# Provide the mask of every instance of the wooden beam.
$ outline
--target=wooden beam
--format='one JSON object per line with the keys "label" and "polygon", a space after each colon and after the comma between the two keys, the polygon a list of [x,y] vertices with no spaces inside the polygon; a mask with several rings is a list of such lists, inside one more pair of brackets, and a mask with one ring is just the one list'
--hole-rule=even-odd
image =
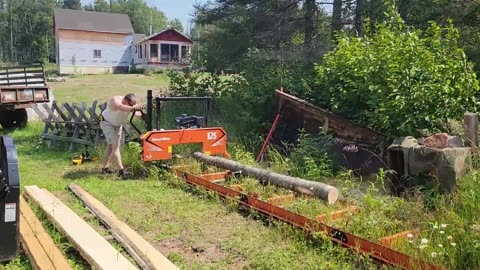
{"label": "wooden beam", "polygon": [[232,173],[229,171],[224,171],[226,172],[221,172],[204,174],[200,175],[201,178],[207,181],[215,182],[218,181],[223,180],[223,181]]}
{"label": "wooden beam", "polygon": [[416,229],[401,232],[396,234],[384,237],[379,239],[378,241],[380,245],[390,248],[394,242],[398,241],[403,238],[407,238],[408,233],[409,234],[416,235],[420,233],[420,229],[418,228],[414,228]]}
{"label": "wooden beam", "polygon": [[267,203],[269,203],[278,206],[284,206],[289,203],[295,200],[295,195],[293,194],[289,194],[287,195],[277,196],[270,198],[267,199]]}
{"label": "wooden beam", "polygon": [[56,269],[51,261],[37,238],[36,238],[34,233],[28,224],[25,217],[22,215],[20,215],[20,238],[22,245],[23,249],[25,250],[33,269],[38,270],[54,270]]}
{"label": "wooden beam", "polygon": [[128,249],[135,251],[133,257],[139,256],[144,263],[151,269],[174,270],[178,270],[178,268],[141,236],[126,224],[117,218],[115,214],[99,201],[79,186],[75,184],[70,184],[68,187],[94,215],[98,217],[107,228],[111,231],[113,236]]}
{"label": "wooden beam", "polygon": [[36,186],[25,186],[26,193],[31,199],[37,203],[57,229],[62,232],[77,249],[85,260],[93,267],[100,270],[103,269],[108,270],[112,269],[121,270],[139,269],[131,263],[105,239],[89,225],[56,197],[47,191],[41,189]]}
{"label": "wooden beam", "polygon": [[346,215],[354,213],[358,211],[360,209],[359,208],[355,206],[352,206],[345,209],[335,211],[328,215],[329,214],[321,214],[316,217],[316,220],[319,222],[323,223],[327,221],[327,216],[330,216],[330,220],[334,221],[335,220],[345,217]]}
{"label": "wooden beam", "polygon": [[230,188],[237,191],[241,191],[239,192],[243,191],[243,189],[242,185],[236,184],[232,185],[230,185]]}
{"label": "wooden beam", "polygon": [[[26,250],[33,267],[39,266],[39,269],[50,269],[50,264],[54,269],[61,270],[67,270],[72,269],[67,260],[55,244],[51,237],[48,234],[43,227],[41,223],[27,203],[21,196],[20,198],[20,205],[21,219],[20,228],[22,244]],[[44,263],[47,258],[52,264]]]}

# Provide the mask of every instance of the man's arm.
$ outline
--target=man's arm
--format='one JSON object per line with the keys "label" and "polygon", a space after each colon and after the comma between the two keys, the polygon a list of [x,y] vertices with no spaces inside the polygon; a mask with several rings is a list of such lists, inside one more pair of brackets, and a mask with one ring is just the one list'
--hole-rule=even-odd
{"label": "man's arm", "polygon": [[114,109],[119,110],[125,112],[130,112],[134,111],[136,107],[135,106],[131,106],[122,104],[122,98],[121,98],[116,97],[112,98],[112,104],[114,108]]}

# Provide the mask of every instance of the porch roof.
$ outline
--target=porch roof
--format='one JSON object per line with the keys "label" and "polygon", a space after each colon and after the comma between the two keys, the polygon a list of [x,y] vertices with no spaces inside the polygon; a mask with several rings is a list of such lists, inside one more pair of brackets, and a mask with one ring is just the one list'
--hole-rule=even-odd
{"label": "porch roof", "polygon": [[160,32],[147,37],[135,43],[137,44],[142,43],[149,40],[168,41],[180,42],[184,42],[193,44],[193,40],[189,38],[189,37],[178,31],[172,28],[170,28],[164,30]]}

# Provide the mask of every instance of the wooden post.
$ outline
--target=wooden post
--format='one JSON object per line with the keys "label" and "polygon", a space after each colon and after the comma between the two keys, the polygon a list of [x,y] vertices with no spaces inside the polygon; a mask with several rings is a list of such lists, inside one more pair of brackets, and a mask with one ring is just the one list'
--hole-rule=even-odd
{"label": "wooden post", "polygon": [[476,150],[478,145],[478,126],[479,122],[477,113],[473,113],[467,112],[464,115],[464,129],[465,137],[466,137],[468,141],[468,145],[472,147],[472,150]]}

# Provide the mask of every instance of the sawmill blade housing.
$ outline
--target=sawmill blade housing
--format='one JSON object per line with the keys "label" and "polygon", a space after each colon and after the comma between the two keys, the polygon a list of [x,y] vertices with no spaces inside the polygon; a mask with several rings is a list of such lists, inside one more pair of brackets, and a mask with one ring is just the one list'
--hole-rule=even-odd
{"label": "sawmill blade housing", "polygon": [[[143,161],[147,162],[169,160],[173,158],[173,148],[175,145],[188,144],[200,144],[202,153],[209,155],[220,155],[226,158],[230,158],[227,149],[227,135],[225,131],[222,127],[208,127],[208,122],[211,103],[211,97],[157,97],[153,98],[152,90],[148,90],[146,112],[141,111],[142,118],[145,122],[146,133],[143,133],[133,122],[134,114],[130,120],[132,127],[141,135],[140,139],[142,147],[142,157]],[[162,128],[160,119],[162,106],[164,102],[192,101],[201,103],[203,106],[203,116],[188,116],[184,114],[175,118],[176,129],[164,130]],[[155,99],[155,107],[153,102]],[[153,127],[155,122],[155,130]]]}

